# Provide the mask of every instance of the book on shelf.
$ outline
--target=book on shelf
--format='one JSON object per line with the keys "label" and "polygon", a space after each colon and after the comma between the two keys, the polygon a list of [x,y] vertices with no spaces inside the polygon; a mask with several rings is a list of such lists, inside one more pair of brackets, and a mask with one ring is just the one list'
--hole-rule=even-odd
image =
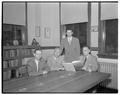
{"label": "book on shelf", "polygon": [[8,58],[9,58],[10,55],[9,50],[6,50],[5,52],[5,56],[3,57]]}
{"label": "book on shelf", "polygon": [[17,52],[18,54],[18,50],[17,49],[15,50],[10,50],[10,57],[14,57],[18,56]]}
{"label": "book on shelf", "polygon": [[10,60],[8,61],[9,67],[16,67],[20,64],[19,63],[18,59],[14,59],[16,60]]}
{"label": "book on shelf", "polygon": [[27,49],[27,55],[31,55],[31,49]]}
{"label": "book on shelf", "polygon": [[8,77],[6,78],[10,79],[11,77],[11,70],[9,70],[8,73]]}
{"label": "book on shelf", "polygon": [[3,54],[3,58],[4,57],[6,58],[13,57],[19,56],[19,50],[15,49],[13,50],[4,50]]}
{"label": "book on shelf", "polygon": [[29,55],[31,54],[31,49],[26,49],[26,54]]}
{"label": "book on shelf", "polygon": [[19,56],[19,49],[16,50],[17,55],[15,56]]}
{"label": "book on shelf", "polygon": [[11,50],[9,51],[10,53],[10,57],[15,57],[15,50]]}
{"label": "book on shelf", "polygon": [[3,68],[7,68],[8,66],[8,61],[4,60],[6,61],[3,61]]}
{"label": "book on shelf", "polygon": [[20,70],[16,69],[16,78],[20,77],[19,76],[19,71]]}
{"label": "book on shelf", "polygon": [[31,49],[22,49],[21,53],[23,54],[21,55],[27,56],[31,55]]}
{"label": "book on shelf", "polygon": [[21,55],[22,55],[26,54],[24,53],[24,49],[21,50]]}
{"label": "book on shelf", "polygon": [[14,67],[14,60],[10,60],[10,67]]}
{"label": "book on shelf", "polygon": [[11,77],[11,70],[7,70],[9,71],[4,71],[3,74],[3,80],[9,80]]}
{"label": "book on shelf", "polygon": [[3,53],[3,58],[6,57],[6,50],[4,50]]}
{"label": "book on shelf", "polygon": [[19,61],[16,59],[14,63],[14,66],[18,66],[19,65]]}

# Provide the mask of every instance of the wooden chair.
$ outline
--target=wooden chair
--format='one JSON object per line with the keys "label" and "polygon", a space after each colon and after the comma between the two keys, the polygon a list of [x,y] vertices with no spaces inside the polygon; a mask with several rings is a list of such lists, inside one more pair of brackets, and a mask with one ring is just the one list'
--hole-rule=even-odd
{"label": "wooden chair", "polygon": [[23,65],[19,68],[19,72],[17,73],[19,73],[19,77],[25,77],[29,76],[28,72],[28,68],[27,65]]}

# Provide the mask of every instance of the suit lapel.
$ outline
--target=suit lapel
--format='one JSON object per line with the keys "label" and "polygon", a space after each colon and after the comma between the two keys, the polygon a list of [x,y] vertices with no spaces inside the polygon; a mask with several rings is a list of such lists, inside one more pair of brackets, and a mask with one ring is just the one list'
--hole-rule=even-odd
{"label": "suit lapel", "polygon": [[43,67],[43,65],[44,65],[42,61],[41,60],[43,59],[40,59],[38,65],[38,71],[41,71]]}
{"label": "suit lapel", "polygon": [[70,44],[69,44],[68,39],[67,37],[66,40],[66,41],[68,45],[70,45],[72,45],[74,37],[73,36]]}
{"label": "suit lapel", "polygon": [[36,66],[35,57],[33,60],[33,67],[36,72],[37,70],[37,64]]}
{"label": "suit lapel", "polygon": [[90,63],[91,61],[90,62],[91,58],[90,59],[91,55],[90,54],[86,60],[86,65],[92,64]]}
{"label": "suit lapel", "polygon": [[74,40],[73,36],[72,38],[70,46],[71,45],[72,45]]}

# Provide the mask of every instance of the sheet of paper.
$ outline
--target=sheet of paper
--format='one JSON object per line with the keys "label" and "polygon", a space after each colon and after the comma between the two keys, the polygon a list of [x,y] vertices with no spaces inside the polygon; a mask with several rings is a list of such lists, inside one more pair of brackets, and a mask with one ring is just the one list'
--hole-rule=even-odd
{"label": "sheet of paper", "polygon": [[75,60],[77,61],[72,61],[73,65],[75,63],[80,63],[80,60]]}
{"label": "sheet of paper", "polygon": [[63,65],[66,71],[76,71],[73,64],[71,63],[63,63]]}

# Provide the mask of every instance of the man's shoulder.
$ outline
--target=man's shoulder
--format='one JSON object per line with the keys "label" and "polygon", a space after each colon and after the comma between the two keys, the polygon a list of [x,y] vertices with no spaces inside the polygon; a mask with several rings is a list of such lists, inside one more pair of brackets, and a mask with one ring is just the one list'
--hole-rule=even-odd
{"label": "man's shoulder", "polygon": [[96,59],[96,56],[95,56],[91,54],[89,56],[90,59]]}
{"label": "man's shoulder", "polygon": [[42,56],[40,59],[40,62],[45,62],[46,61]]}
{"label": "man's shoulder", "polygon": [[73,36],[73,40],[79,41],[78,40],[78,38],[74,37]]}
{"label": "man's shoulder", "polygon": [[35,62],[35,58],[30,58],[27,62],[27,64],[31,64],[31,63]]}
{"label": "man's shoulder", "polygon": [[64,59],[64,55],[60,55],[62,56],[59,56],[59,59]]}
{"label": "man's shoulder", "polygon": [[53,54],[52,54],[48,56],[47,59],[48,60],[53,59]]}
{"label": "man's shoulder", "polygon": [[61,40],[63,41],[67,40],[67,37],[66,37]]}

